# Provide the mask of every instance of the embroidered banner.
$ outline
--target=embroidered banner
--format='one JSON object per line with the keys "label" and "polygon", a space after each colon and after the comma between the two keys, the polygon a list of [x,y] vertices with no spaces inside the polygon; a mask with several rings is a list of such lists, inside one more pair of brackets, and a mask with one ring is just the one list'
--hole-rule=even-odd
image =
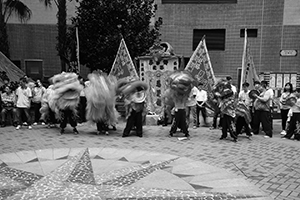
{"label": "embroidered banner", "polygon": [[139,77],[136,70],[124,40],[123,37],[120,43],[119,48],[112,67],[110,73],[110,75],[113,75],[117,77],[117,79],[119,79],[127,77],[138,80],[139,78]]}
{"label": "embroidered banner", "polygon": [[211,92],[215,83],[215,78],[213,70],[209,56],[208,51],[206,46],[205,37],[203,37],[197,47],[190,59],[185,69],[185,70],[189,71],[197,82],[203,84],[203,89],[207,91],[208,95],[211,97],[213,96],[212,92]]}

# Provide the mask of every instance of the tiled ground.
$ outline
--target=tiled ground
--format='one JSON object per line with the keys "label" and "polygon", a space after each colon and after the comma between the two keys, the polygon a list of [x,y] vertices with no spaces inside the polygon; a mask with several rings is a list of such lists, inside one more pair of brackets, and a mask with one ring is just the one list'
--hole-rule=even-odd
{"label": "tiled ground", "polygon": [[1,199],[244,199],[265,199],[268,197],[252,184],[240,177],[240,178],[229,172],[191,159],[172,155],[137,150],[109,148],[57,148],[1,154],[0,155],[1,162],[0,175],[1,176],[0,185]]}
{"label": "tiled ground", "polygon": [[[69,195],[74,194],[71,199],[82,199],[88,189],[97,198],[127,199],[131,198],[156,199],[224,199],[269,199],[258,190],[258,187],[275,199],[300,199],[300,167],[299,163],[300,151],[300,142],[279,139],[279,133],[278,122],[274,126],[277,131],[273,139],[264,139],[261,135],[253,136],[252,141],[240,136],[238,143],[234,143],[228,140],[220,141],[220,130],[211,131],[206,128],[191,129],[191,139],[180,141],[175,137],[167,138],[169,127],[149,126],[144,127],[144,138],[134,137],[120,138],[124,124],[119,124],[117,131],[108,136],[103,135],[95,136],[95,127],[86,125],[79,127],[80,135],[74,135],[70,132],[57,137],[58,129],[47,129],[39,125],[32,130],[24,129],[17,131],[10,127],[0,129],[0,166],[1,194],[2,198],[15,199],[33,197],[29,195],[38,195],[42,196],[48,194],[47,199],[56,199],[55,195]],[[38,188],[44,188],[42,193]],[[204,170],[206,173],[198,174]],[[58,180],[52,177],[60,177]]]}

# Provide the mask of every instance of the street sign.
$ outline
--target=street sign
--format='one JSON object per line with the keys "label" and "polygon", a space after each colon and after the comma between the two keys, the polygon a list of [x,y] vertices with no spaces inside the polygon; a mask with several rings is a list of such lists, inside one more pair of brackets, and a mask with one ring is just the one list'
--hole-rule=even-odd
{"label": "street sign", "polygon": [[280,56],[287,57],[297,56],[297,50],[280,50]]}

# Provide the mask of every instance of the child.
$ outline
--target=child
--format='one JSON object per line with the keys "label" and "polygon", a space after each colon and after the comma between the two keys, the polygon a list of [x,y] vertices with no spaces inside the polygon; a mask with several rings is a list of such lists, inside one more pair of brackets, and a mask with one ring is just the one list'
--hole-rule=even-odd
{"label": "child", "polygon": [[287,121],[288,123],[287,134],[281,138],[285,139],[291,139],[291,138],[294,134],[294,139],[298,140],[299,142],[300,138],[300,98],[298,98],[298,99],[294,96],[290,98],[291,107],[288,113],[288,117]]}

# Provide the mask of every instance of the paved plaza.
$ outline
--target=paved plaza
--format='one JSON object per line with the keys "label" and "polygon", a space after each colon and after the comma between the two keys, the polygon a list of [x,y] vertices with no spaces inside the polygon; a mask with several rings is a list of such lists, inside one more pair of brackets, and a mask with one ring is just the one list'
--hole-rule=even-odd
{"label": "paved plaza", "polygon": [[0,128],[0,199],[246,199],[257,200],[272,199],[285,200],[300,199],[300,142],[280,139],[280,121],[275,120],[274,125],[275,132],[273,139],[267,139],[260,135],[254,135],[250,140],[244,136],[240,136],[237,143],[227,140],[220,140],[221,130],[210,130],[204,127],[196,129],[190,129],[191,140],[177,140],[184,135],[179,134],[172,138],[168,137],[170,127],[154,126],[144,126],[144,138],[133,136],[125,138],[121,138],[124,123],[120,122],[117,127],[118,131],[111,131],[109,136],[103,135],[96,135],[96,127],[86,124],[78,127],[80,135],[74,135],[71,128],[67,127],[65,135],[58,136],[59,129],[55,128],[49,129],[41,125],[35,126],[30,131],[24,127],[17,132],[14,127]]}

